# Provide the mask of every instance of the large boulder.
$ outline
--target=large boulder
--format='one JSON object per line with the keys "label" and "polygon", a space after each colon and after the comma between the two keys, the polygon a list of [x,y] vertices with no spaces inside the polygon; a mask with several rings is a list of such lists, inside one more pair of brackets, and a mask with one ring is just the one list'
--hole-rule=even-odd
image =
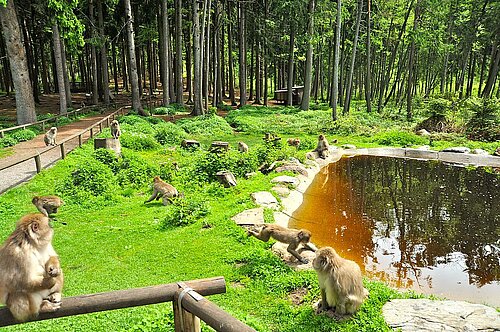
{"label": "large boulder", "polygon": [[252,199],[254,203],[260,206],[269,208],[275,210],[279,210],[279,204],[277,200],[270,192],[264,191],[259,191],[261,192],[256,192],[251,194]]}
{"label": "large boulder", "polygon": [[242,226],[251,225],[259,225],[264,224],[264,208],[260,207],[259,208],[249,209],[237,214],[231,218],[235,223]]}

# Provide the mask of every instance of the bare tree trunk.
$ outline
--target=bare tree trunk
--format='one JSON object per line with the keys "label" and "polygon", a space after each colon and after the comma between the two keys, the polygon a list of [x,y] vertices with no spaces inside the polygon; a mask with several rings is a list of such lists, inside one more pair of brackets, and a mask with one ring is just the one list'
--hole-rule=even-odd
{"label": "bare tree trunk", "polygon": [[135,47],[134,34],[132,12],[131,7],[130,0],[124,0],[125,8],[125,14],[127,22],[126,26],[127,30],[128,44],[128,50],[130,62],[129,71],[130,69],[130,75],[129,73],[132,89],[132,106],[134,110],[138,111],[139,114],[143,116],[147,116],[142,107],[139,92],[139,84],[138,79],[137,64],[135,54]]}
{"label": "bare tree trunk", "polygon": [[245,106],[247,101],[246,90],[246,29],[245,6],[245,2],[241,1],[239,3],[239,50],[239,76],[240,98],[240,107]]}
{"label": "bare tree trunk", "polygon": [[493,91],[493,87],[495,83],[499,70],[500,56],[500,52],[499,45],[495,44],[493,47],[488,77],[486,82],[485,87],[482,93],[482,97],[485,98],[490,98]]}
{"label": "bare tree trunk", "polygon": [[290,38],[288,58],[287,89],[287,100],[286,105],[291,106],[293,105],[293,93],[292,95],[293,89],[293,82],[294,54],[294,47],[295,31],[293,22],[290,22]]}
{"label": "bare tree trunk", "polygon": [[183,105],[183,91],[182,68],[182,0],[175,0],[175,11],[176,15],[175,19],[176,45],[176,50],[175,73],[175,83],[176,99],[176,103]]}
{"label": "bare tree trunk", "polygon": [[311,90],[312,78],[313,48],[314,26],[314,22],[315,0],[309,0],[308,9],[308,26],[307,31],[308,47],[306,55],[305,71],[304,76],[304,88],[303,95],[300,108],[303,110],[308,110],[310,101]]}
{"label": "bare tree trunk", "polygon": [[64,40],[62,39],[60,40],[61,52],[62,63],[63,73],[64,83],[66,98],[66,104],[67,108],[73,108],[70,86],[68,73],[67,66],[66,56]]}
{"label": "bare tree trunk", "polygon": [[204,62],[203,85],[204,108],[207,112],[209,103],[209,87],[210,65],[210,19],[211,17],[210,12],[211,4],[211,0],[204,0],[204,10],[202,28],[202,35],[206,36],[202,40],[201,45],[204,49],[202,58]]}
{"label": "bare tree trunk", "polygon": [[371,78],[372,80],[371,71],[371,15],[371,0],[367,0],[367,10],[368,8],[367,17],[367,52],[366,75],[366,85],[365,92],[366,100],[367,112],[371,112]]}
{"label": "bare tree trunk", "polygon": [[102,39],[101,55],[101,61],[102,83],[104,95],[104,102],[107,106],[110,102],[109,79],[108,69],[107,54],[107,41],[105,37],[104,24],[103,12],[102,3],[103,0],[97,0],[99,32]]}
{"label": "bare tree trunk", "polygon": [[0,21],[3,33],[7,53],[9,60],[13,83],[16,93],[16,115],[18,124],[24,124],[36,121],[36,116],[34,99],[25,50],[22,43],[22,37],[15,7],[13,0],[9,0],[5,7],[0,4]]}
{"label": "bare tree trunk", "polygon": [[163,106],[168,106],[170,102],[169,93],[170,95],[169,86],[169,75],[170,65],[168,62],[169,54],[168,56],[169,46],[169,40],[168,7],[168,0],[162,0],[161,5],[162,24],[161,55],[162,67],[161,65],[162,75],[162,82],[163,96],[162,100]]}
{"label": "bare tree trunk", "polygon": [[356,21],[355,28],[355,33],[354,40],[352,48],[351,64],[350,69],[348,76],[348,80],[346,90],[345,101],[344,105],[343,114],[348,114],[350,109],[350,105],[352,94],[352,86],[354,73],[354,69],[357,50],[357,46],[359,35],[359,30],[363,5],[363,0],[359,0],[358,4]]}
{"label": "bare tree trunk", "polygon": [[202,106],[201,76],[201,59],[200,36],[199,7],[199,3],[198,0],[193,0],[193,53],[194,71],[193,98],[194,104],[192,114],[195,115],[203,115]]}
{"label": "bare tree trunk", "polygon": [[415,39],[416,33],[418,28],[418,24],[420,17],[420,7],[419,0],[417,2],[415,8],[414,19],[413,32],[413,36],[410,49],[408,68],[407,94],[406,98],[407,106],[407,118],[409,122],[413,118],[412,105],[412,96],[414,85],[415,75],[414,62],[416,50]]}
{"label": "bare tree trunk", "polygon": [[63,66],[61,42],[57,23],[54,23],[53,28],[54,57],[56,68],[58,88],[60,103],[60,114],[67,114],[67,107],[65,87],[64,78]]}
{"label": "bare tree trunk", "polygon": [[92,41],[90,45],[91,49],[91,57],[92,85],[92,89],[91,96],[92,104],[97,105],[98,103],[98,84],[97,61],[97,56],[96,47],[94,41],[96,37],[95,28],[94,9],[93,0],[89,0],[89,13],[91,29],[91,35]]}
{"label": "bare tree trunk", "polygon": [[232,9],[230,0],[228,3],[228,54],[229,76],[229,96],[232,106],[236,106],[235,97],[235,85],[234,70],[233,47],[233,35],[232,33],[233,29],[231,21],[231,9]]}
{"label": "bare tree trunk", "polygon": [[340,50],[340,43],[341,21],[341,14],[342,2],[341,0],[337,0],[337,15],[336,20],[335,43],[335,49],[333,75],[333,83],[331,100],[330,105],[332,108],[332,117],[333,121],[337,121],[337,108],[339,89],[339,72]]}

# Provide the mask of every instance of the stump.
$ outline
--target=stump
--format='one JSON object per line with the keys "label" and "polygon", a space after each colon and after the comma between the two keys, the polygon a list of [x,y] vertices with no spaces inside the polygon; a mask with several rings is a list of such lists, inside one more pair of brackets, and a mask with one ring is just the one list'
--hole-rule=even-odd
{"label": "stump", "polygon": [[121,145],[119,139],[109,138],[95,138],[94,141],[94,149],[104,148],[109,150],[113,150],[117,155],[121,155]]}
{"label": "stump", "polygon": [[184,148],[191,148],[196,149],[200,147],[200,143],[198,141],[194,140],[189,140],[185,139],[181,142],[181,146]]}
{"label": "stump", "polygon": [[227,171],[220,171],[216,173],[217,180],[225,187],[228,188],[232,186],[236,186],[237,184],[236,180],[234,176],[231,172]]}
{"label": "stump", "polygon": [[229,143],[227,142],[219,141],[215,141],[211,143],[211,152],[224,152],[229,150]]}

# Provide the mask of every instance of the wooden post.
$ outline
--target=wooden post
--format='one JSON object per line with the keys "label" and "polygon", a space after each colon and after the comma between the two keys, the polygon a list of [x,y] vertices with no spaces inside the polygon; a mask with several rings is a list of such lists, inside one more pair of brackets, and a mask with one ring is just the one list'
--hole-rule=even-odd
{"label": "wooden post", "polygon": [[93,128],[90,128],[90,138],[93,138]]}
{"label": "wooden post", "polygon": [[42,124],[42,131],[45,131],[45,121],[43,121]]}
{"label": "wooden post", "polygon": [[65,159],[66,155],[65,146],[64,148],[64,143],[61,143],[60,146],[61,154],[61,158],[64,159]]}
{"label": "wooden post", "polygon": [[39,154],[34,157],[35,158],[35,162],[36,168],[37,173],[40,173],[42,169],[41,165],[41,161],[40,156]]}
{"label": "wooden post", "polygon": [[79,147],[83,146],[82,145],[82,136],[81,133],[78,137],[79,143]]}
{"label": "wooden post", "polygon": [[108,116],[106,119],[106,127],[110,127],[110,120]]}
{"label": "wooden post", "polygon": [[[177,299],[174,299],[173,304],[174,320],[174,324],[175,332],[200,332],[201,330],[200,323],[200,319],[191,313],[182,308],[183,307],[179,308],[179,303]],[[178,297],[177,293],[175,297]]]}
{"label": "wooden post", "polygon": [[0,131],[0,138],[4,138],[4,131]]}
{"label": "wooden post", "polygon": [[102,122],[103,121],[99,122],[99,132],[102,133],[103,125],[102,127]]}

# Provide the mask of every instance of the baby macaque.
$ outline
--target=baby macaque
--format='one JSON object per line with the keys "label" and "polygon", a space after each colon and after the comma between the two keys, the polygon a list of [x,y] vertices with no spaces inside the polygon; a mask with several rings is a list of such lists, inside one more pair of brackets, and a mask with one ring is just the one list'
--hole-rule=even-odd
{"label": "baby macaque", "polygon": [[113,120],[110,125],[111,131],[111,133],[114,139],[118,139],[120,137],[121,133],[119,122],[117,120]]}
{"label": "baby macaque", "polygon": [[249,148],[247,144],[241,141],[239,142],[238,143],[238,151],[244,153],[248,152]]}
{"label": "baby macaque", "polygon": [[288,145],[296,147],[298,149],[300,145],[300,139],[298,138],[288,138],[287,141]]}
{"label": "baby macaque", "polygon": [[64,202],[60,197],[53,195],[49,195],[45,196],[34,196],[32,200],[32,202],[37,208],[41,213],[48,217],[52,214],[55,214],[60,206],[64,204]]}
{"label": "baby macaque", "polygon": [[44,136],[44,141],[46,145],[47,146],[51,145],[53,146],[57,145],[56,140],[57,132],[57,128],[55,127],[51,127],[49,131],[48,130]]}
{"label": "baby macaque", "polygon": [[[54,311],[60,308],[60,294],[63,285],[62,274],[58,261],[54,262],[52,257],[58,257],[52,245],[53,231],[49,224],[49,219],[41,213],[24,215],[18,222],[14,231],[0,248],[0,304],[5,304],[16,320],[23,322],[36,317],[42,311]],[[49,298],[56,293],[60,293],[54,296],[59,301],[51,302]]]}
{"label": "baby macaque", "polygon": [[271,237],[280,242],[284,243],[289,244],[287,251],[291,254],[301,262],[307,265],[308,260],[300,256],[300,255],[296,250],[301,242],[305,248],[314,251],[316,250],[308,244],[310,240],[311,234],[308,230],[304,229],[298,230],[285,228],[276,224],[265,224],[263,228],[258,232],[252,230],[248,230],[248,235],[253,236],[267,243]]}
{"label": "baby macaque", "polygon": [[312,264],[317,273],[321,292],[321,302],[318,308],[319,312],[333,308],[335,309],[335,313],[339,315],[352,314],[356,312],[360,307],[365,298],[369,296],[369,292],[363,287],[361,270],[356,262],[340,257],[332,247],[324,247],[316,251],[316,256]]}
{"label": "baby macaque", "polygon": [[163,181],[159,176],[155,176],[153,186],[153,193],[149,199],[143,203],[147,203],[153,200],[158,200],[162,198],[163,205],[167,205],[168,203],[172,203],[172,198],[181,196],[180,195],[176,188],[170,184]]}

